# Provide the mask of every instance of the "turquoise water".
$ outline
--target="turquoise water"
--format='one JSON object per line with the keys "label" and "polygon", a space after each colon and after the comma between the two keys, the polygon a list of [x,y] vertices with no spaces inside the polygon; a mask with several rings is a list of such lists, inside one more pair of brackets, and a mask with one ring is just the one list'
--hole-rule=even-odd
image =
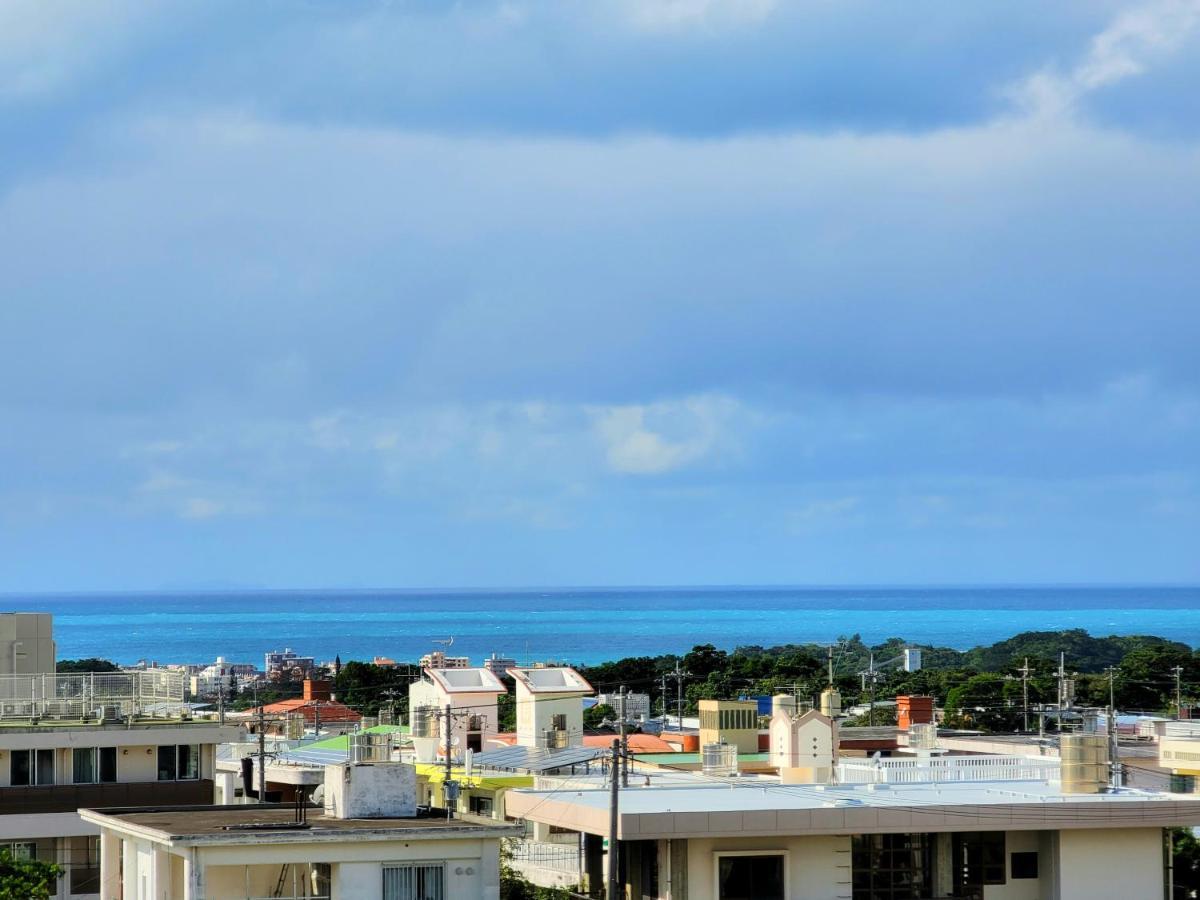
{"label": "turquoise water", "polygon": [[321,659],[369,659],[376,655],[411,661],[434,648],[433,640],[454,637],[453,653],[482,659],[494,651],[520,660],[553,658],[586,664],[619,657],[685,651],[702,642],[729,649],[739,645],[824,642],[857,632],[870,644],[892,637],[962,649],[1003,639],[1021,631],[1083,628],[1095,634],[1152,634],[1200,645],[1200,587],[1088,588],[1029,587],[1025,588],[708,588],[491,591],[311,591],[113,595],[7,596],[5,607],[53,611],[60,658],[99,656],[127,664],[144,658],[165,662],[201,662],[221,655],[233,661],[261,663],[264,652],[286,646]]}

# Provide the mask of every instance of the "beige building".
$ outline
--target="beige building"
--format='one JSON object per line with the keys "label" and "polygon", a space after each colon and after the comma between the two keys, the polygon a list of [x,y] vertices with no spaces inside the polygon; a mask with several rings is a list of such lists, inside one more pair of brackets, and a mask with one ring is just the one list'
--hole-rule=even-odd
{"label": "beige building", "polygon": [[454,758],[461,759],[465,750],[482,751],[485,741],[498,732],[498,696],[507,693],[507,687],[487,668],[425,668],[421,679],[412,683],[408,690],[410,719],[416,719],[416,710],[425,709],[430,733],[440,740],[430,748],[444,755],[444,710],[446,706],[452,707],[451,726],[451,753]]}
{"label": "beige building", "polygon": [[[609,835],[609,787],[598,778],[591,785],[539,783],[539,789],[509,791],[507,814],[580,836],[582,864],[576,876],[594,889],[605,882],[608,863],[605,840],[619,848],[619,881],[629,896],[654,900],[861,900],[935,898],[983,900],[1156,900],[1164,895],[1164,828],[1200,825],[1200,797],[1127,789],[1101,793],[1065,793],[1056,760],[997,757],[942,763],[897,758],[889,768],[865,758],[839,764],[840,785],[788,784],[769,777],[708,778],[683,773],[653,774],[620,791],[616,835]],[[548,855],[548,847],[523,850],[530,858]]]}
{"label": "beige building", "polygon": [[48,613],[24,612],[0,613],[0,675],[26,675],[55,672],[56,650],[52,628],[52,615]]}
{"label": "beige building", "polygon": [[548,749],[558,749],[581,746],[583,741],[583,714],[582,697],[593,694],[593,688],[580,674],[570,667],[510,668],[515,681],[517,743],[524,747]]}
{"label": "beige building", "polygon": [[758,753],[758,706],[755,700],[700,700],[699,705],[699,742],[701,747],[711,744],[724,743],[735,746],[739,754]]}
{"label": "beige building", "polygon": [[784,781],[806,783],[826,783],[830,781],[836,763],[838,742],[836,725],[830,718],[815,710],[799,712],[795,696],[778,694],[773,700],[773,713],[769,725],[771,765],[775,767]]}
{"label": "beige building", "polygon": [[396,763],[331,765],[325,775],[325,803],[320,810],[284,805],[213,806],[176,810],[154,808],[80,811],[83,820],[101,830],[100,900],[228,900],[267,897],[292,900],[496,900],[499,895],[499,840],[519,832],[520,827],[469,816],[418,815],[415,802],[415,776],[412,766]]}

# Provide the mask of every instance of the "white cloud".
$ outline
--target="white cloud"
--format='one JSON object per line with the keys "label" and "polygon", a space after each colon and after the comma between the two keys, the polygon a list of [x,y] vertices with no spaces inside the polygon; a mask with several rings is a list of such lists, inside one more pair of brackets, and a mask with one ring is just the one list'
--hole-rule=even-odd
{"label": "white cloud", "polygon": [[1185,42],[1200,22],[1200,0],[1158,0],[1123,12],[1106,28],[1094,37],[1085,56],[1066,71],[1044,68],[1018,84],[1011,93],[1024,110],[1036,118],[1051,118],[1071,113],[1078,101],[1087,94],[1142,73],[1154,59],[1174,52]]}
{"label": "white cloud", "polygon": [[628,474],[655,475],[677,470],[707,457],[724,444],[728,444],[730,436],[725,430],[738,405],[726,397],[697,397],[678,402],[614,406],[593,410],[596,429],[604,445],[607,463],[615,471]]}

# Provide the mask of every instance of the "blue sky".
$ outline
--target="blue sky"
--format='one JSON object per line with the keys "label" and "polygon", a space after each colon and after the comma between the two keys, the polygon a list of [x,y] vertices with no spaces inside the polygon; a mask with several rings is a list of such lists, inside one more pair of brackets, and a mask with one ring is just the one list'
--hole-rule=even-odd
{"label": "blue sky", "polygon": [[890,4],[823,0],[504,0],[162,4],[8,1],[0,18],[0,592],[250,586],[267,587],[762,583],[1194,582],[1200,579],[1200,251],[1200,4],[1194,0]]}

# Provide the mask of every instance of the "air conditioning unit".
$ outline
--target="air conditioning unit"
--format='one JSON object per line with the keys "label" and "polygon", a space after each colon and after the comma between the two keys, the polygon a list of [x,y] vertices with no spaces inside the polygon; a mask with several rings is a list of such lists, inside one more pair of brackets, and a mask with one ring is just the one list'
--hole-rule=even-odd
{"label": "air conditioning unit", "polygon": [[543,734],[543,743],[545,748],[550,750],[567,748],[568,744],[568,734],[565,730],[551,729],[547,729]]}

